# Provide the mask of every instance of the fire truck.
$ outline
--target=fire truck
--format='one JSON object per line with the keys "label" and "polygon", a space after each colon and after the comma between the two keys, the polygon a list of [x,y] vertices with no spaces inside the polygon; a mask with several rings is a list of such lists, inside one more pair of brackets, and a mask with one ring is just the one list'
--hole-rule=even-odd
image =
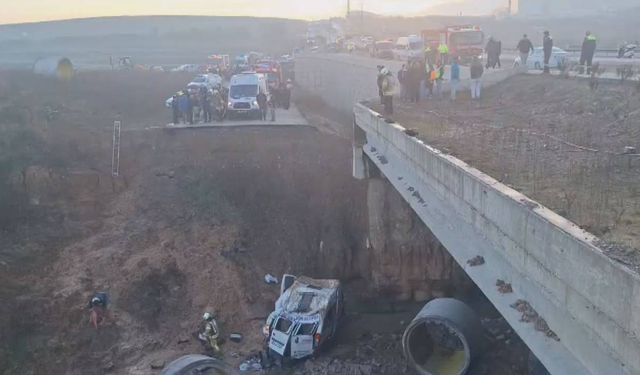
{"label": "fire truck", "polygon": [[257,73],[263,74],[266,76],[269,87],[279,87],[283,80],[282,70],[280,65],[277,61],[266,59],[258,60],[252,69]]}
{"label": "fire truck", "polygon": [[462,62],[469,62],[475,56],[482,57],[484,44],[484,34],[479,26],[467,25],[460,25],[456,26],[448,26],[443,28],[422,30],[422,36],[425,47],[430,47],[432,51],[437,51],[438,45],[445,42],[448,47],[450,56],[458,56]]}

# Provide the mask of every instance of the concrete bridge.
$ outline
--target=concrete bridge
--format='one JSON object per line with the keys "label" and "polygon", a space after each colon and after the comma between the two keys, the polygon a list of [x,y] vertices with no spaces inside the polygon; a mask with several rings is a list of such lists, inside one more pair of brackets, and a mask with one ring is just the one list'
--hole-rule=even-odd
{"label": "concrete bridge", "polygon": [[[356,61],[338,56],[307,56],[297,60],[296,73],[299,84],[323,97],[328,103],[341,110],[352,109],[354,113],[354,177],[359,178],[384,178],[396,189],[552,374],[640,374],[640,312],[640,277],[633,271],[610,259],[596,244],[598,239],[552,211],[461,161],[438,150],[407,134],[401,125],[387,122],[381,115],[356,102],[376,96],[375,77],[376,62]],[[513,307],[525,302],[538,312],[541,319],[531,322],[522,321],[522,313]],[[501,293],[495,285],[499,279],[511,284],[513,293]],[[483,257],[484,264],[473,266],[467,262],[479,256]],[[513,73],[507,72],[490,79],[495,82]]]}

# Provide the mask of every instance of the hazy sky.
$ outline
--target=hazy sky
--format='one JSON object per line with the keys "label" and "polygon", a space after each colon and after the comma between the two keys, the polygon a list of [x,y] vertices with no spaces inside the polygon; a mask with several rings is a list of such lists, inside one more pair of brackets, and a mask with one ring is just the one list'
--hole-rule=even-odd
{"label": "hazy sky", "polygon": [[[0,16],[0,24],[87,17],[125,15],[240,15],[310,19],[316,19],[345,14],[347,0],[0,0],[1,11]],[[352,0],[352,9],[360,9],[363,2],[365,10],[378,13],[408,15],[423,14],[428,6],[458,0]]]}

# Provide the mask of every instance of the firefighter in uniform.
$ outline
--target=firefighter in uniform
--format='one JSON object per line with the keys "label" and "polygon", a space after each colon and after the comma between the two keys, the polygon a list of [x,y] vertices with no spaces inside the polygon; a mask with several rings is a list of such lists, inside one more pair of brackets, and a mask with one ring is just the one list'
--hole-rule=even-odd
{"label": "firefighter in uniform", "polygon": [[440,62],[443,66],[444,65],[448,64],[448,61],[449,49],[446,43],[442,42],[441,42],[438,47],[438,51],[440,58]]}
{"label": "firefighter in uniform", "polygon": [[204,331],[200,333],[199,338],[209,346],[216,354],[220,352],[220,349],[218,344],[219,332],[217,323],[213,317],[213,314],[206,312],[203,315],[204,327]]}

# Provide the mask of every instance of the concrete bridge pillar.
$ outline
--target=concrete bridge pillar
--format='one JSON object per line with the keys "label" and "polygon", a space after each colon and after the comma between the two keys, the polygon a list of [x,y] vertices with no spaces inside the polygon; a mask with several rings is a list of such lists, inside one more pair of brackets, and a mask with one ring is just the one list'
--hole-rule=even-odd
{"label": "concrete bridge pillar", "polygon": [[420,220],[415,213],[384,177],[370,177],[368,181],[367,199],[368,215],[368,246],[371,277],[375,288],[382,294],[403,301],[411,300],[422,301],[451,294],[455,287],[464,285],[466,278],[457,264],[431,232]]}

